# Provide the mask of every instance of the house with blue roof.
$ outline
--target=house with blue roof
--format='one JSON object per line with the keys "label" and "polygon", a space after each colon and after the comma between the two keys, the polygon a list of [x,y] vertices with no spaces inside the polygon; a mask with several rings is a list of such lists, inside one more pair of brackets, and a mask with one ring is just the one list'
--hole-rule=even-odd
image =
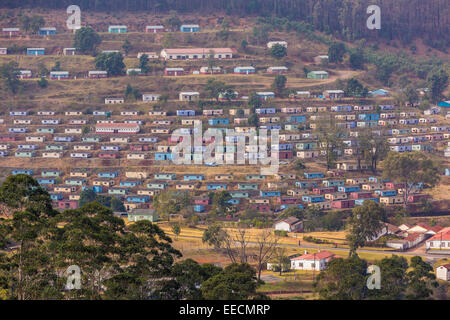
{"label": "house with blue roof", "polygon": [[304,172],[304,175],[306,179],[325,178],[324,177],[324,173],[318,172]]}
{"label": "house with blue roof", "polygon": [[200,181],[205,180],[205,176],[201,174],[202,175],[190,174],[185,174],[183,178],[184,181]]}
{"label": "house with blue roof", "polygon": [[279,191],[266,191],[260,190],[260,196],[263,197],[279,197],[281,196],[281,192]]}

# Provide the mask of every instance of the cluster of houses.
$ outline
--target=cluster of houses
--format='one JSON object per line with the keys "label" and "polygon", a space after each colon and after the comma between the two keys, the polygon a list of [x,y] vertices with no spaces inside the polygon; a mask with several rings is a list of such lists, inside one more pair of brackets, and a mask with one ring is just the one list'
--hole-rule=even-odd
{"label": "cluster of houses", "polygon": [[[315,206],[323,210],[352,208],[370,200],[390,205],[402,204],[404,200],[404,186],[374,176],[359,174],[357,164],[350,159],[357,140],[357,135],[350,135],[342,141],[348,147],[341,151],[350,160],[339,162],[337,170],[326,172],[307,171],[300,175],[292,173],[281,173],[272,177],[258,174],[236,175],[231,174],[208,176],[202,174],[178,176],[174,174],[149,173],[145,170],[129,171],[119,167],[119,162],[111,162],[110,166],[114,169],[111,175],[100,172],[98,177],[87,169],[82,173],[63,173],[58,170],[47,171],[38,181],[49,189],[57,207],[76,206],[79,194],[83,188],[94,188],[96,192],[119,196],[124,199],[129,209],[150,208],[152,196],[166,189],[190,191],[199,196],[194,202],[196,213],[207,212],[211,205],[204,192],[227,190],[232,195],[231,202],[235,205],[247,207],[263,212],[273,213],[291,206]],[[0,138],[0,157],[28,158],[32,161],[37,158],[66,159],[99,159],[125,161],[131,165],[139,165],[145,160],[149,164],[171,164],[174,147],[180,141],[179,137],[174,139],[171,134],[176,127],[187,133],[193,133],[192,125],[199,120],[205,121],[205,128],[230,129],[231,125],[236,133],[254,132],[256,128],[247,124],[251,109],[228,108],[228,116],[223,109],[211,108],[200,111],[193,109],[179,109],[171,113],[161,110],[151,110],[147,115],[135,110],[123,110],[117,113],[109,111],[94,111],[89,114],[79,111],[66,111],[62,113],[51,111],[38,111],[35,115],[25,111],[11,111],[8,116],[0,119],[0,130],[6,131]],[[245,158],[250,159],[272,154],[283,160],[298,158],[311,160],[324,155],[317,136],[313,131],[309,130],[317,113],[295,106],[278,109],[261,107],[255,110],[261,128],[280,129],[280,142],[275,145],[269,145],[265,151],[253,150],[252,146],[245,146]],[[216,147],[215,154],[216,160],[223,160],[231,155],[236,158],[237,146]],[[409,202],[419,202],[430,197],[422,193],[422,187],[419,183],[409,196]],[[202,153],[213,140],[204,138],[200,151],[194,148],[185,157],[192,159],[202,157]],[[180,99],[184,101],[198,96],[198,92],[181,92]],[[123,98],[106,98],[105,104],[124,104]],[[147,100],[158,99],[158,95],[148,94]],[[342,110],[337,106],[331,106],[331,110]],[[299,126],[304,126],[305,130],[299,132]],[[108,178],[104,182],[97,178]]]}

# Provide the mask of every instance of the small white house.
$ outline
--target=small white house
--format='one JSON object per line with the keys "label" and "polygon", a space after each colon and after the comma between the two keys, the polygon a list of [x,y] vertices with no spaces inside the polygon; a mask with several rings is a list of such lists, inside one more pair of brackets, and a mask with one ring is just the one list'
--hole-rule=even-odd
{"label": "small white house", "polygon": [[303,229],[303,222],[300,220],[294,217],[289,217],[287,218],[282,220],[275,223],[274,228],[276,230],[291,232],[301,232]]}
{"label": "small white house", "polygon": [[142,96],[142,100],[145,102],[158,101],[161,96],[160,94],[143,94]]}
{"label": "small white house", "polygon": [[179,95],[179,100],[182,101],[195,101],[199,100],[199,96],[200,96],[199,92],[180,92]]}
{"label": "small white house", "polygon": [[286,41],[271,41],[267,43],[267,47],[270,49],[271,48],[276,44],[283,46],[283,47],[287,48],[288,44]]}
{"label": "small white house", "polygon": [[450,264],[446,264],[441,266],[436,269],[436,278],[442,280],[446,281],[450,281]]}
{"label": "small white house", "polygon": [[123,104],[124,102],[124,98],[116,98],[110,97],[112,98],[105,98],[105,104]]}
{"label": "small white house", "polygon": [[291,269],[298,270],[312,270],[321,271],[325,269],[327,263],[334,258],[335,258],[335,254],[327,251],[320,252],[320,251],[316,253],[307,254],[297,257],[291,259]]}

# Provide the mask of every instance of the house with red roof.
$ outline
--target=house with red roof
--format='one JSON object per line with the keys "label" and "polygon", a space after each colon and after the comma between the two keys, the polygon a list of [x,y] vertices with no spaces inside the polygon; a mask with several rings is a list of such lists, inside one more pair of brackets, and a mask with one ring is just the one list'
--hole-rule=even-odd
{"label": "house with red roof", "polygon": [[321,271],[325,269],[328,262],[336,257],[336,255],[330,252],[326,251],[319,252],[315,253],[305,254],[301,256],[297,257],[291,258],[291,269],[298,270],[312,270]]}
{"label": "house with red roof", "polygon": [[450,227],[447,227],[441,230],[432,237],[426,241],[426,246],[427,250],[446,250],[450,252]]}
{"label": "house with red roof", "polygon": [[413,233],[424,233],[428,235],[432,236],[436,234],[441,230],[442,230],[442,227],[438,226],[436,226],[432,227],[424,223],[419,223],[414,226],[410,228],[407,230],[408,234]]}

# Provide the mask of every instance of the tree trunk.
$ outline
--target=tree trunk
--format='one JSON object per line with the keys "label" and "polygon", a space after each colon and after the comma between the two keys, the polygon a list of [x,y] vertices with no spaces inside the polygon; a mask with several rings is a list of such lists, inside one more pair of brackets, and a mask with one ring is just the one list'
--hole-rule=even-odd
{"label": "tree trunk", "polygon": [[22,284],[23,280],[23,259],[22,261],[23,253],[23,240],[21,240],[20,244],[19,255],[18,274],[18,300],[24,300],[23,288]]}

